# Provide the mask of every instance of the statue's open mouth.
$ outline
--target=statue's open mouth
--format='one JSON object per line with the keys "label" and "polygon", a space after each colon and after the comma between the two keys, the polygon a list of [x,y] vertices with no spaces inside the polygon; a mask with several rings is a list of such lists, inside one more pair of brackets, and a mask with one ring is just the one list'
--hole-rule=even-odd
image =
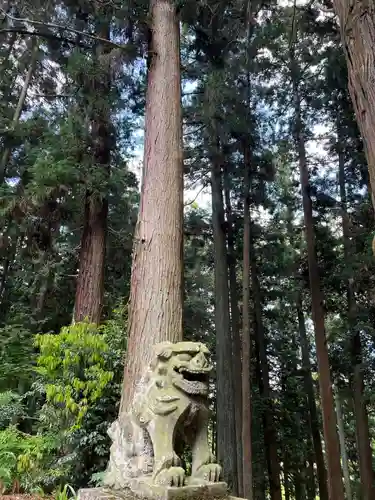
{"label": "statue's open mouth", "polygon": [[193,394],[207,394],[208,391],[210,370],[194,370],[184,367],[175,367],[174,370],[179,376],[174,379],[174,385],[178,387],[188,393]]}
{"label": "statue's open mouth", "polygon": [[205,371],[195,371],[185,368],[179,368],[178,372],[183,375],[184,379],[188,381],[208,383],[209,379],[209,373]]}

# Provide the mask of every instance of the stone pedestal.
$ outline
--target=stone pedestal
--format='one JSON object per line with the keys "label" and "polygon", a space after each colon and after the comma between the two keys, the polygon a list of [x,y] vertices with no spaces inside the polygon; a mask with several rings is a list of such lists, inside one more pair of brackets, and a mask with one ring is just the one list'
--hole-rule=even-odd
{"label": "stone pedestal", "polygon": [[222,482],[216,483],[210,483],[204,486],[191,485],[180,487],[166,487],[149,483],[144,481],[137,484],[137,493],[129,489],[121,490],[115,490],[107,488],[90,488],[78,490],[78,500],[243,500],[229,495],[226,483]]}
{"label": "stone pedestal", "polygon": [[180,487],[166,486],[154,484],[151,479],[145,478],[141,478],[133,481],[131,485],[131,489],[137,497],[151,499],[170,500],[207,499],[205,500],[214,499],[225,499],[228,495],[228,491],[227,484],[223,482],[211,483],[204,485],[188,485]]}

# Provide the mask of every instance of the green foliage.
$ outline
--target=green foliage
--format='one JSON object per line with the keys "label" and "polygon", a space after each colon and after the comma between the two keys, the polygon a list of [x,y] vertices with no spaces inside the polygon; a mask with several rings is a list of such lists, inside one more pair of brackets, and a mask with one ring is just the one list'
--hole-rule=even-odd
{"label": "green foliage", "polygon": [[22,396],[18,394],[11,391],[8,391],[0,393],[0,430],[5,428],[12,423],[14,423],[18,420],[26,415],[24,405],[22,400]]}
{"label": "green foliage", "polygon": [[56,452],[58,443],[53,435],[30,435],[20,432],[15,426],[11,426],[0,432],[0,485],[2,484],[5,491],[9,489],[17,481],[21,488],[26,490],[31,489],[49,461],[51,453]]}
{"label": "green foliage", "polygon": [[65,484],[62,488],[61,486],[56,490],[54,491],[53,495],[55,500],[62,500],[75,499],[77,498],[77,494],[73,487],[69,484]]}
{"label": "green foliage", "polygon": [[46,383],[46,393],[48,402],[52,403],[58,406],[62,405],[67,416],[74,416],[74,427],[81,425],[83,419],[87,412],[90,405],[95,403],[102,395],[104,390],[113,377],[113,372],[106,369],[104,356],[108,351],[108,345],[103,334],[99,333],[97,326],[82,322],[63,328],[58,335],[48,334],[36,336],[35,343],[40,349],[37,371],[42,376]]}
{"label": "green foliage", "polygon": [[9,324],[0,329],[0,388],[15,389],[20,386],[26,386],[31,379],[33,371],[33,363],[35,359],[35,355],[32,343],[32,335],[30,331],[21,324]]}
{"label": "green foliage", "polygon": [[[43,390],[47,391],[49,386],[73,385],[73,381],[77,378],[86,385],[93,380],[85,376],[85,367],[94,361],[101,368],[94,373],[106,374],[96,384],[103,383],[100,396],[89,391],[84,415],[78,422],[78,414],[67,408],[64,401],[60,402],[53,397],[48,398],[39,411],[37,429],[42,434],[51,432],[59,437],[61,454],[52,460],[42,484],[50,490],[57,479],[61,485],[62,478],[77,487],[87,485],[93,475],[101,473],[107,466],[110,442],[107,432],[109,426],[117,416],[123,372],[123,356],[125,348],[126,315],[123,308],[117,308],[111,317],[99,327],[85,323],[77,324],[63,329],[61,333],[52,339],[46,335],[49,348],[41,349],[41,357],[53,358],[55,354],[62,356],[59,364],[49,365],[50,361],[43,361],[42,372],[40,382],[46,386]],[[79,356],[79,366],[70,360],[63,365],[66,350]],[[72,391],[76,401],[79,405],[79,393]],[[39,338],[39,343],[44,341]]]}

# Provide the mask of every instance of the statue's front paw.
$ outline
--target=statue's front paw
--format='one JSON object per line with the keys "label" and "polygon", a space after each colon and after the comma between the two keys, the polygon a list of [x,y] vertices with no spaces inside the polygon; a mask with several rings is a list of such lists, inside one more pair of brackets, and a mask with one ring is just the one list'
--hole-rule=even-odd
{"label": "statue's front paw", "polygon": [[197,471],[194,475],[194,479],[201,479],[208,482],[216,482],[220,481],[222,469],[220,465],[215,463],[209,463],[211,464],[202,465]]}
{"label": "statue's front paw", "polygon": [[170,467],[169,469],[165,469],[160,472],[155,479],[155,483],[166,486],[183,486],[185,482],[185,470],[181,467]]}

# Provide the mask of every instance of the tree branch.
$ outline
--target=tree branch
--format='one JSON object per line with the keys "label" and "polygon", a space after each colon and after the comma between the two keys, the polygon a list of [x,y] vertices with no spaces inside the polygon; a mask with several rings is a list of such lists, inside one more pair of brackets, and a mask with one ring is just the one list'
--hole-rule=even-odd
{"label": "tree branch", "polygon": [[52,29],[56,29],[66,31],[89,38],[93,40],[108,44],[117,48],[124,49],[125,47],[109,40],[86,32],[82,32],[73,28],[64,26],[54,23],[46,23],[42,21],[33,20],[26,18],[17,18],[12,16],[0,8],[0,12],[7,18],[12,21],[19,23],[30,24],[35,26],[39,26]]}
{"label": "tree branch", "polygon": [[41,38],[57,40],[63,42],[64,42],[85,48],[91,48],[86,44],[72,40],[66,37],[58,36],[51,33],[45,33],[37,31],[31,31],[21,28],[8,28],[4,29],[0,29],[0,33],[16,33],[22,35],[32,36],[36,36]]}
{"label": "tree branch", "polygon": [[195,202],[198,197],[207,186],[205,185],[207,184],[203,184],[203,186],[201,188],[192,200],[189,202],[184,203],[184,207],[186,207],[191,205]]}

